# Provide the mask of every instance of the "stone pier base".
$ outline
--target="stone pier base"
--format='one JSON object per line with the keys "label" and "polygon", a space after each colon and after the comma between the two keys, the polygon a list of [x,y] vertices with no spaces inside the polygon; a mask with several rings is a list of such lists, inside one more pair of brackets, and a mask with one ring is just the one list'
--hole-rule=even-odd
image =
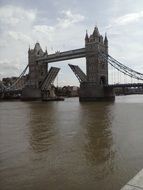
{"label": "stone pier base", "polygon": [[25,87],[22,91],[21,101],[22,100],[27,100],[25,101],[30,100],[40,100],[41,98],[41,90],[37,88]]}
{"label": "stone pier base", "polygon": [[80,87],[79,96],[79,101],[114,101],[115,99],[114,91],[113,88],[108,87],[104,87],[100,85],[95,84],[97,83],[89,82],[83,82],[85,83],[81,83]]}

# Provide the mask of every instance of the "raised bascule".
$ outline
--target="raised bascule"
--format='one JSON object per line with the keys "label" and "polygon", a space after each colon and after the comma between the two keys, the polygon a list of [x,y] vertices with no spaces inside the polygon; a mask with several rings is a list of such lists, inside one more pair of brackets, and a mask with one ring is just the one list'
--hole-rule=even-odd
{"label": "raised bascule", "polygon": [[93,101],[110,100],[114,100],[115,98],[114,92],[114,88],[128,87],[143,87],[143,83],[119,84],[108,84],[108,66],[109,64],[118,71],[128,76],[139,80],[143,80],[143,74],[135,71],[119,62],[112,57],[108,53],[108,41],[107,36],[103,37],[99,32],[97,25],[94,29],[93,33],[89,36],[87,32],[85,38],[85,47],[83,48],[62,52],[57,52],[53,54],[48,54],[47,50],[44,52],[37,41],[33,50],[29,48],[28,53],[28,64],[26,68],[22,73],[18,79],[14,84],[7,88],[3,84],[2,88],[7,92],[12,91],[16,91],[20,90],[20,86],[19,88],[16,87],[18,82],[22,79],[28,67],[30,71],[25,79],[25,85],[21,87],[22,93],[22,99],[40,99],[54,97],[53,83],[60,69],[55,67],[51,67],[48,71],[48,64],[54,62],[58,62],[72,59],[85,58],[86,60],[86,74],[77,65],[73,65],[69,64],[70,67],[75,74],[78,79],[80,83],[79,100],[82,101]]}

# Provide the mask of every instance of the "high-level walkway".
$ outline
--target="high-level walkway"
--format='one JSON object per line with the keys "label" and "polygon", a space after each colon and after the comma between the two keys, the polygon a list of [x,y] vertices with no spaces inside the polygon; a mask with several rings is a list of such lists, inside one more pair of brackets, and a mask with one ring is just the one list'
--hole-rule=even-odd
{"label": "high-level walkway", "polygon": [[48,63],[61,61],[73,59],[80,58],[82,58],[86,56],[86,53],[85,48],[79,48],[81,49],[77,49],[63,52],[57,51],[56,53],[48,55],[48,56],[36,59],[38,60],[36,61],[41,61],[48,62]]}

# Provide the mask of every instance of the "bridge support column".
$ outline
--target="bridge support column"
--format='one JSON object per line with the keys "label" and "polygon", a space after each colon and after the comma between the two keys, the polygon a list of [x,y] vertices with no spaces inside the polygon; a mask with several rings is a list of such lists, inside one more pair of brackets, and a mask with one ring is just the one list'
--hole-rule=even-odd
{"label": "bridge support column", "polygon": [[87,33],[86,34],[85,40],[86,60],[86,61],[87,81],[81,83],[80,87],[79,100],[82,101],[106,101],[110,100],[110,101],[115,99],[113,88],[108,87],[108,61],[104,59],[101,55],[103,52],[107,57],[108,53],[108,40],[106,35],[104,39],[103,40],[103,36],[99,33],[99,31],[97,27],[95,27],[93,32],[89,37]]}
{"label": "bridge support column", "polygon": [[79,96],[79,101],[114,101],[115,99],[114,91],[113,88],[105,87],[104,87],[93,82],[83,82],[85,83],[81,83],[80,87]]}
{"label": "bridge support column", "polygon": [[22,90],[22,94],[21,99],[24,100],[37,100],[41,99],[41,90],[37,88],[33,88],[30,86],[29,88],[28,86],[26,87]]}

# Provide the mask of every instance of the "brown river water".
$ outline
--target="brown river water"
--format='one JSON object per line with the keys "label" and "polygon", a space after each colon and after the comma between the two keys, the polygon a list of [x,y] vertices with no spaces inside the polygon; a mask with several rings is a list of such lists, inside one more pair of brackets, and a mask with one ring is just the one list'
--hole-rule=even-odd
{"label": "brown river water", "polygon": [[118,190],[124,185],[139,171],[143,168],[143,95],[131,95],[129,96],[122,96],[116,97],[116,101],[111,103],[105,102],[86,102],[80,103],[77,98],[71,98],[58,102],[22,102],[18,101],[8,102],[0,102],[0,190]]}

